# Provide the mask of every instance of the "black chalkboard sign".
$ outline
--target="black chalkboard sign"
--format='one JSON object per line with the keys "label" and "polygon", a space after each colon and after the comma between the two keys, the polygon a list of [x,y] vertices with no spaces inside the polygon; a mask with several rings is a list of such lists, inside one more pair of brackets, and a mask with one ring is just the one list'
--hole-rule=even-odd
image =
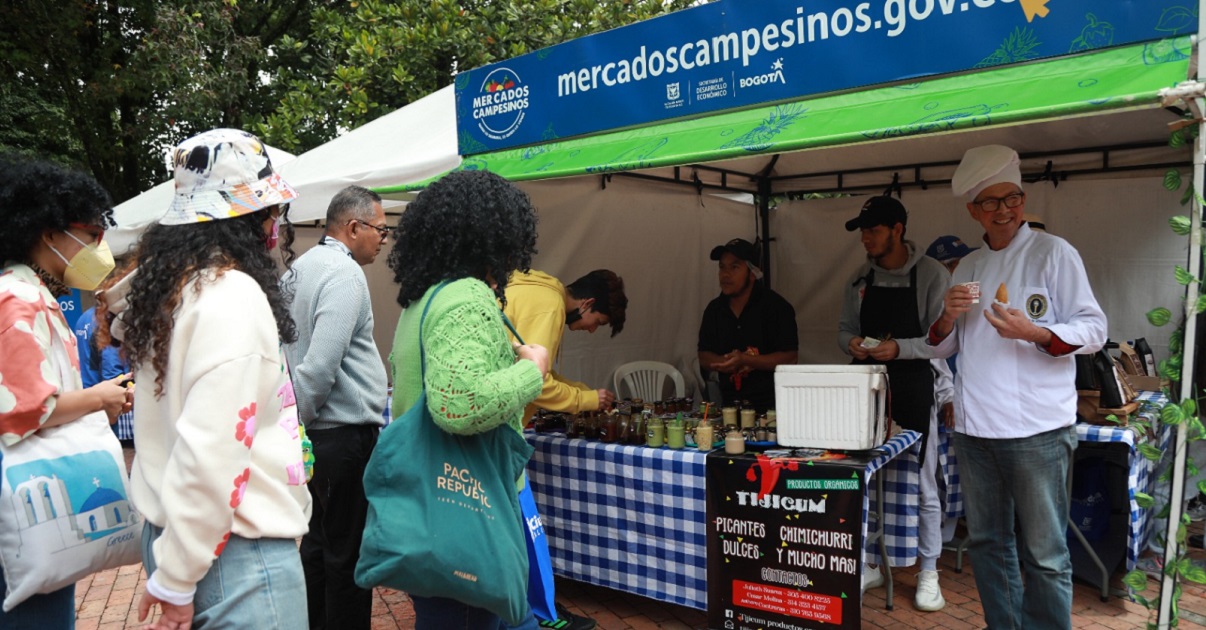
{"label": "black chalkboard sign", "polygon": [[752,630],[770,628],[805,630],[861,627],[862,512],[864,487],[863,471],[869,461],[865,455],[832,453],[811,449],[782,449],[731,455],[716,450],[707,459],[708,627],[718,630]]}

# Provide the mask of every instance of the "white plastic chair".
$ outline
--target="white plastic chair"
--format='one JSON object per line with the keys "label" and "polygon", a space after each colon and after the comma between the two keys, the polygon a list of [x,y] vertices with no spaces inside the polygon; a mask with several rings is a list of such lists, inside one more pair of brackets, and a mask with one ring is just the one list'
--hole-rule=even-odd
{"label": "white plastic chair", "polygon": [[626,385],[632,396],[648,401],[664,400],[663,392],[666,378],[671,379],[675,387],[675,397],[681,398],[686,396],[686,388],[683,376],[673,365],[655,361],[637,361],[621,365],[615,371],[613,380],[617,398],[624,398],[621,385]]}
{"label": "white plastic chair", "polygon": [[706,382],[702,374],[700,363],[697,354],[684,359],[683,368],[684,377],[687,381],[688,388],[693,394],[697,401],[708,401]]}

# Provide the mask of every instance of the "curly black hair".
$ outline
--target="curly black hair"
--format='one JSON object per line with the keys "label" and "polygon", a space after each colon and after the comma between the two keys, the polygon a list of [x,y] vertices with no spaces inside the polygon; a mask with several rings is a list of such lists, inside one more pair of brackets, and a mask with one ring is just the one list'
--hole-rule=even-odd
{"label": "curly black hair", "polygon": [[459,171],[448,174],[425,189],[402,213],[388,260],[389,267],[395,272],[394,281],[400,285],[398,303],[404,308],[421,298],[428,288],[441,281],[470,277],[485,280],[488,274],[497,284],[494,293],[505,306],[504,291],[512,271],[530,269],[532,257],[536,252],[536,216],[527,194],[499,176],[486,171]]}
{"label": "curly black hair", "polygon": [[[131,366],[149,359],[156,374],[156,396],[162,396],[164,375],[167,371],[172,330],[184,286],[204,270],[224,271],[234,269],[250,275],[265,293],[277,324],[279,341],[289,344],[297,339],[296,326],[289,312],[289,301],[279,285],[279,268],[265,244],[267,237],[263,224],[273,207],[236,217],[184,225],[154,225],[143,234],[138,244],[138,273],[132,281],[128,298],[129,308],[123,316],[126,329],[123,345]],[[282,226],[280,246],[287,261],[294,257],[289,246],[291,229],[287,221]]]}
{"label": "curly black hair", "polygon": [[45,231],[66,231],[71,223],[89,224],[104,228],[114,225],[111,197],[90,175],[49,162],[11,154],[0,154],[0,262],[7,261],[30,262],[29,257]]}

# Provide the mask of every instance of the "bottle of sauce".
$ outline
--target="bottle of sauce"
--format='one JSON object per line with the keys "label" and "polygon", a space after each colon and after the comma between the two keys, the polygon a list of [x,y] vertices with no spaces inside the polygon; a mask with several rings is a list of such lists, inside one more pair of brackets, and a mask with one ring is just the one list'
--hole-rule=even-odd
{"label": "bottle of sauce", "polygon": [[665,427],[662,419],[655,417],[648,421],[647,426],[647,440],[646,445],[655,448],[659,448],[664,444],[665,434]]}
{"label": "bottle of sauce", "polygon": [[666,427],[666,445],[672,449],[682,449],[685,445],[685,427],[680,415],[679,419],[671,420]]}
{"label": "bottle of sauce", "polygon": [[1145,338],[1141,337],[1135,340],[1134,348],[1140,359],[1147,376],[1159,376],[1156,365],[1153,352]]}
{"label": "bottle of sauce", "polygon": [[712,425],[707,422],[702,422],[695,428],[695,438],[698,450],[706,452],[711,450],[714,440],[714,431]]}
{"label": "bottle of sauce", "polygon": [[743,429],[750,429],[754,428],[756,415],[755,409],[751,408],[741,408],[740,415],[741,420],[740,427]]}
{"label": "bottle of sauce", "polygon": [[745,452],[745,441],[743,436],[740,431],[735,429],[730,431],[725,438],[725,452],[728,454],[740,454]]}

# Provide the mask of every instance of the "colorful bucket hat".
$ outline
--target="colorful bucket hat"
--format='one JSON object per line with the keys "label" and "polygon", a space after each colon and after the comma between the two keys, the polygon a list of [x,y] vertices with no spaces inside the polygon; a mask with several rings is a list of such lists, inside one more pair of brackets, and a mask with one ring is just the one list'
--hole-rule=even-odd
{"label": "colorful bucket hat", "polygon": [[241,216],[296,199],[298,193],[275,172],[264,146],[254,134],[234,129],[214,129],[190,138],[179,145],[172,154],[175,184],[175,198],[160,223],[166,225],[180,225]]}

